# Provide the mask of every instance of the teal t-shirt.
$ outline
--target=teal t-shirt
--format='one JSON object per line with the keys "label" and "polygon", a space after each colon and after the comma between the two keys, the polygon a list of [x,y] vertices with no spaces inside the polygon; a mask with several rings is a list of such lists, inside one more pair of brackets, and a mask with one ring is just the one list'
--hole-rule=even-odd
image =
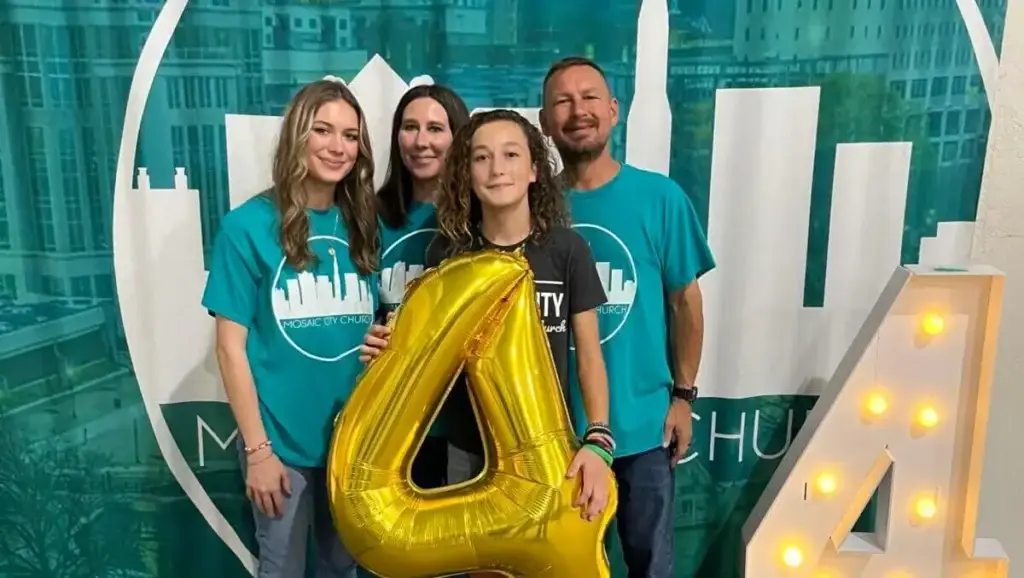
{"label": "teal t-shirt", "polygon": [[[624,164],[616,177],[604,186],[590,191],[571,190],[568,194],[574,229],[582,235],[591,247],[609,302],[598,308],[601,342],[609,380],[611,428],[617,443],[616,454],[622,456],[637,454],[661,446],[673,379],[669,342],[669,296],[714,268],[715,262],[696,214],[687,196],[675,182],[664,176]],[[573,350],[570,359],[571,406],[581,431],[587,423],[575,373],[575,358]]]}
{"label": "teal t-shirt", "polygon": [[[437,231],[436,209],[433,204],[414,201],[409,208],[404,226],[399,228],[392,228],[381,222],[382,249],[380,283],[380,307],[377,318],[384,321],[387,313],[395,311],[402,301],[407,284],[421,275],[425,269],[426,252]],[[446,430],[442,413],[429,429],[429,435],[444,436]]]}
{"label": "teal t-shirt", "polygon": [[381,316],[395,310],[401,302],[405,292],[406,284],[420,276],[424,272],[426,250],[437,231],[435,206],[429,203],[413,202],[407,212],[405,226],[396,229],[388,227],[384,222],[380,223],[382,243],[381,271],[380,276],[380,300]]}
{"label": "teal t-shirt", "polygon": [[295,467],[318,467],[324,465],[335,417],[349,396],[363,367],[358,358],[358,349],[372,320],[378,299],[376,275],[361,276],[349,257],[347,228],[336,207],[323,211],[306,211],[310,219],[309,245],[317,261],[299,273],[286,263],[279,241],[279,217],[271,200],[260,194],[225,215],[214,246],[211,266],[202,303],[212,314],[224,317],[249,328],[246,350],[257,393],[263,424],[280,460]]}

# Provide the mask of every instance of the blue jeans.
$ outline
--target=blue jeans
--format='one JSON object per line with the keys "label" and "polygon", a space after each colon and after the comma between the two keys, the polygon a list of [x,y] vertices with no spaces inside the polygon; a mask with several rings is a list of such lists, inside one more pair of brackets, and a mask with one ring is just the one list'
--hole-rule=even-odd
{"label": "blue jeans", "polygon": [[[258,563],[257,578],[302,578],[305,574],[308,541],[311,531],[316,547],[316,578],[357,578],[356,563],[344,547],[332,522],[327,493],[325,468],[297,468],[284,464],[290,482],[291,494],[285,496],[284,513],[280,518],[272,518],[263,513],[256,505],[252,506],[255,523],[258,549]],[[240,448],[243,477],[245,474],[246,462]]]}
{"label": "blue jeans", "polygon": [[619,503],[616,518],[616,524],[628,573],[628,578],[671,578],[673,574],[674,553],[673,548],[673,533],[674,472],[671,466],[671,450],[659,447],[643,453],[616,458],[612,467],[618,486]]}

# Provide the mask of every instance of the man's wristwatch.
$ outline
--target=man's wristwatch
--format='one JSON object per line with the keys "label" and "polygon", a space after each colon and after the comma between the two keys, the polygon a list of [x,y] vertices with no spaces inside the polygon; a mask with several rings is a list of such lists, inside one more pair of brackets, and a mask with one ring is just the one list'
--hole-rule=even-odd
{"label": "man's wristwatch", "polygon": [[696,386],[688,387],[680,385],[674,385],[672,389],[672,396],[673,400],[678,399],[685,401],[692,405],[697,398],[698,394],[698,389]]}

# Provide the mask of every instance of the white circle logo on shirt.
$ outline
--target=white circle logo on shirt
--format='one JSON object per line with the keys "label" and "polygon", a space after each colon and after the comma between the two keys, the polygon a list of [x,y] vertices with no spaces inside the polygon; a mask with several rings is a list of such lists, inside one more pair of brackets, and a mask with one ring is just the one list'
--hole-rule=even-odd
{"label": "white circle logo on shirt", "polygon": [[425,270],[426,251],[408,254],[402,250],[413,239],[418,243],[423,241],[422,236],[428,235],[427,243],[438,230],[434,228],[424,228],[405,234],[394,242],[383,252],[381,260],[382,266],[380,277],[379,298],[383,305],[396,306],[402,302],[407,285],[421,275]]}
{"label": "white circle logo on shirt", "polygon": [[296,272],[282,260],[278,267],[272,286],[271,302],[275,319],[285,340],[300,353],[312,359],[327,362],[337,361],[358,350],[364,331],[352,331],[348,342],[338,338],[340,330],[356,324],[363,329],[373,323],[374,304],[368,281],[352,269],[350,261],[344,256],[348,250],[348,242],[333,236],[321,235],[309,237],[310,249],[320,260],[311,271]]}
{"label": "white circle logo on shirt", "polygon": [[625,243],[609,229],[593,224],[578,223],[572,226],[586,241],[590,247],[596,263],[597,271],[608,299],[606,303],[598,308],[600,335],[602,344],[610,340],[622,329],[628,318],[634,302],[638,285],[638,275],[633,257]]}

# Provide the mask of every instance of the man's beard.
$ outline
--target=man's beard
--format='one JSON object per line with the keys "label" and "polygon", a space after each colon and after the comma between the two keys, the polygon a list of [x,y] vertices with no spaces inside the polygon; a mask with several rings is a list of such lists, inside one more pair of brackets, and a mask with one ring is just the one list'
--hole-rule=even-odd
{"label": "man's beard", "polygon": [[563,165],[569,166],[591,161],[599,157],[606,148],[608,141],[606,140],[601,142],[580,147],[572,147],[566,144],[556,142],[555,145],[562,159]]}

